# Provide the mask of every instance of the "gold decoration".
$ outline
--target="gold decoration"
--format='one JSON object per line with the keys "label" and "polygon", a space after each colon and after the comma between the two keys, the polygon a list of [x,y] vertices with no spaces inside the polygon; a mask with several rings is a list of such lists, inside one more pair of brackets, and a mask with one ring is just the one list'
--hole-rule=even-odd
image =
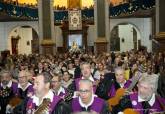
{"label": "gold decoration", "polygon": [[51,39],[43,39],[41,43],[41,45],[55,45],[55,42]]}
{"label": "gold decoration", "polygon": [[156,36],[156,38],[165,38],[165,32],[159,32]]}
{"label": "gold decoration", "polygon": [[100,37],[96,39],[95,43],[108,43],[106,39],[104,38],[106,37]]}
{"label": "gold decoration", "polygon": [[81,7],[81,0],[68,0],[68,9],[80,9]]}

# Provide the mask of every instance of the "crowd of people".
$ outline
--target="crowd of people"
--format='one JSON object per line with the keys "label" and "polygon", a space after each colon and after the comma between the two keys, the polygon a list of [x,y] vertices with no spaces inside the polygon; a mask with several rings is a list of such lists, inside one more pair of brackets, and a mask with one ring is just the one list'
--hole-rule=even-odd
{"label": "crowd of people", "polygon": [[158,112],[165,112],[165,53],[150,53],[145,50],[131,50],[131,51],[120,53],[119,52],[113,53],[105,53],[97,55],[90,53],[73,53],[67,52],[63,54],[49,55],[32,54],[28,55],[12,55],[0,56],[0,114],[63,114],[80,113],[101,114],[121,114],[119,113],[130,114],[131,111],[137,114],[148,114]]}

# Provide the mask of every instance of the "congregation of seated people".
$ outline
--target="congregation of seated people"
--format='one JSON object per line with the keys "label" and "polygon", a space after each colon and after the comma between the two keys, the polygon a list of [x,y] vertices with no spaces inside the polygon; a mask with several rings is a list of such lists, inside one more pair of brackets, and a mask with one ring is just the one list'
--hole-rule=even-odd
{"label": "congregation of seated people", "polygon": [[131,50],[131,51],[120,53],[119,52],[105,53],[99,55],[95,55],[91,53],[71,53],[67,52],[63,54],[49,55],[32,54],[28,55],[14,55],[0,56],[0,114],[44,114],[42,113],[51,114],[77,114],[81,113],[98,114],[142,114],[165,113],[165,53],[150,53],[144,50],[134,51],[136,50]]}

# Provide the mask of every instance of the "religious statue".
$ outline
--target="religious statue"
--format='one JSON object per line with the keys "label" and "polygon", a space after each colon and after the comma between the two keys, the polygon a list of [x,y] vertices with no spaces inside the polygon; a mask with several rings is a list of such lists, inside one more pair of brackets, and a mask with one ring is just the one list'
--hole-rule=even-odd
{"label": "religious statue", "polygon": [[81,51],[79,47],[75,41],[73,41],[72,44],[71,49],[68,51],[71,53],[76,53]]}
{"label": "religious statue", "polygon": [[72,43],[72,48],[76,49],[77,47],[78,49],[78,46],[76,42],[74,40]]}

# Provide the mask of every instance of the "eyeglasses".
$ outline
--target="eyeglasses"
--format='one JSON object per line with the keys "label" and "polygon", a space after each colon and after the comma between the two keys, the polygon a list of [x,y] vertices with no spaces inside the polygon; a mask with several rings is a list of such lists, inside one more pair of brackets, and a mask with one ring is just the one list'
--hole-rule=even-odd
{"label": "eyeglasses", "polygon": [[90,90],[79,90],[80,93],[85,94],[90,92]]}
{"label": "eyeglasses", "polygon": [[51,81],[51,83],[58,83],[60,81]]}
{"label": "eyeglasses", "polygon": [[20,79],[27,77],[28,76],[22,76],[20,77],[17,78]]}

